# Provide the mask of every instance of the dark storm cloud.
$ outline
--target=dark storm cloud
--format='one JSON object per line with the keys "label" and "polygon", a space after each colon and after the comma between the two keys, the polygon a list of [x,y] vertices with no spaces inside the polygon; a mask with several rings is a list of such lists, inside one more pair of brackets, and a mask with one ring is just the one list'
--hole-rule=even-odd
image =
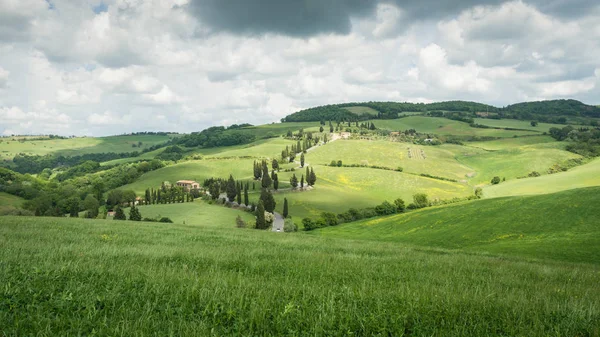
{"label": "dark storm cloud", "polygon": [[376,2],[367,0],[256,0],[252,1],[244,0],[193,0],[190,5],[193,13],[204,23],[217,31],[226,31],[234,33],[251,34],[277,33],[292,36],[310,36],[322,33],[329,33],[346,34],[350,32],[351,26],[350,18],[364,16],[372,14],[376,6]]}
{"label": "dark storm cloud", "polygon": [[[407,24],[417,21],[441,19],[450,16],[477,5],[498,5],[508,1],[504,0],[464,0],[450,1],[428,0],[409,1],[404,0],[249,0],[192,0],[190,6],[192,13],[215,32],[224,31],[239,34],[259,35],[270,33],[301,37],[307,37],[324,33],[347,34],[351,31],[351,17],[375,16],[375,9],[378,3],[394,4],[405,12],[402,20]],[[559,17],[576,17],[588,13],[591,8],[598,7],[597,0],[531,0],[523,2],[536,6],[542,12]]]}

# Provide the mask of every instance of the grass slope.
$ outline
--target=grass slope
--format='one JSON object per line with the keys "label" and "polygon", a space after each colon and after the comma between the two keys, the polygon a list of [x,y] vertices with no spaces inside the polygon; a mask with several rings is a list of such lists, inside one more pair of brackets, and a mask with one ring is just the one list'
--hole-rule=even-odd
{"label": "grass slope", "polygon": [[254,222],[255,218],[252,214],[238,210],[232,209],[218,205],[210,205],[201,200],[197,200],[189,203],[163,204],[155,205],[142,205],[138,207],[143,217],[153,218],[162,217],[169,217],[174,223],[185,224],[195,226],[232,228],[235,227],[235,220],[237,216],[241,216],[247,222]]}
{"label": "grass slope", "polygon": [[469,181],[475,184],[489,183],[494,176],[504,177],[507,179],[515,179],[518,177],[527,176],[530,172],[535,171],[544,174],[552,166],[573,158],[581,158],[581,156],[561,149],[555,148],[557,143],[547,143],[552,146],[541,145],[514,147],[507,147],[501,150],[460,154],[455,158],[462,164],[471,168],[478,174]]}
{"label": "grass slope", "polygon": [[372,121],[378,128],[396,131],[400,130],[415,129],[417,132],[448,136],[448,135],[461,136],[499,137],[504,138],[516,136],[523,136],[540,134],[538,132],[530,131],[505,130],[476,128],[470,127],[467,123],[441,118],[417,116],[411,116],[409,117],[391,120],[374,120]]}
{"label": "grass slope", "polygon": [[[3,138],[0,144],[0,159],[12,159],[16,154],[23,153],[31,155],[44,155],[52,153],[60,155],[69,156],[79,155],[91,153],[96,153],[113,152],[117,153],[139,151],[151,146],[162,143],[167,141],[176,135],[163,136],[159,135],[134,135],[130,136],[115,136],[95,138],[89,137],[84,137],[64,139],[28,140],[22,142],[11,140],[14,138]],[[137,146],[138,142],[142,142],[142,147],[133,147],[134,143]]]}
{"label": "grass slope", "polygon": [[597,218],[600,211],[600,188],[588,188],[567,191],[549,195],[482,200],[467,203],[427,209],[327,228],[315,231],[317,235],[408,243],[434,247],[467,250],[465,251],[524,256],[542,259],[551,259],[575,262],[600,263],[600,223]]}
{"label": "grass slope", "polygon": [[600,157],[586,164],[570,169],[569,171],[550,175],[546,175],[534,178],[528,178],[504,182],[496,185],[484,187],[484,197],[489,198],[506,196],[527,195],[551,193],[577,188],[593,186],[600,186]]}
{"label": "grass slope", "polygon": [[[462,147],[453,145],[433,146],[425,146],[403,143],[384,141],[339,140],[317,148],[307,154],[306,160],[311,163],[328,165],[332,160],[342,160],[344,164],[361,164],[382,166],[393,168],[402,167],[405,172],[420,174],[424,173],[459,180],[465,179],[466,175],[472,172],[471,168],[461,164],[455,159],[456,153],[460,151]],[[408,158],[408,147],[413,154],[412,158]],[[425,153],[425,158],[420,154]]]}
{"label": "grass slope", "polygon": [[542,263],[440,250],[431,251],[390,243],[345,240],[247,230],[207,228],[181,225],[59,218],[0,217],[0,319],[4,335],[118,335],[122,336],[169,335],[340,336],[344,335],[479,336],[499,335],[516,336],[595,336],[600,328],[600,287],[598,266],[563,263]]}
{"label": "grass slope", "polygon": [[496,119],[478,118],[474,118],[474,123],[492,127],[509,128],[521,129],[534,131],[541,132],[548,132],[550,128],[554,127],[559,128],[565,127],[565,125],[559,124],[544,123],[540,123],[536,126],[531,126],[530,121],[519,120],[511,119]]}
{"label": "grass slope", "polygon": [[4,206],[21,207],[24,201],[25,200],[21,198],[4,192],[0,192],[0,206]]}
{"label": "grass slope", "polygon": [[347,107],[341,108],[347,110],[357,115],[362,115],[366,114],[376,116],[380,113],[378,111],[372,108],[365,106],[355,106],[351,107]]}

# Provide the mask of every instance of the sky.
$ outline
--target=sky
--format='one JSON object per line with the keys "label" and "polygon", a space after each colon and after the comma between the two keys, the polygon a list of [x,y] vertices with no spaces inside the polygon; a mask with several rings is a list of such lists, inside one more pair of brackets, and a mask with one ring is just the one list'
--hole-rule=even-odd
{"label": "sky", "polygon": [[100,136],[142,131],[194,132],[210,126],[240,123],[262,124],[276,122],[290,113],[313,106],[346,102],[377,101],[427,102],[449,100],[469,100],[501,106],[524,101],[571,98],[590,104],[600,104],[600,3],[596,0],[467,0],[447,1],[425,0],[9,0],[0,0],[0,135],[23,134],[47,134]]}

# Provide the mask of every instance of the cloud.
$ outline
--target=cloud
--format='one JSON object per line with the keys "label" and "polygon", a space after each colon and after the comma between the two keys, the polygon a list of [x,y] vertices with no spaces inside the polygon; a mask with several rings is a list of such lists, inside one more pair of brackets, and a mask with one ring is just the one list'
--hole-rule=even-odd
{"label": "cloud", "polygon": [[254,124],[269,123],[297,110],[323,104],[377,100],[428,102],[442,100],[465,99],[500,105],[533,99],[573,98],[599,105],[600,11],[595,2],[575,0],[579,10],[564,11],[569,2],[563,0],[541,1],[462,0],[453,2],[388,0],[261,0],[253,1],[231,0],[152,0],[54,0],[51,7],[45,0],[0,0],[0,132],[81,134],[102,135],[148,130],[198,131],[212,125],[247,122]]}
{"label": "cloud", "polygon": [[197,17],[212,30],[251,35],[272,33],[293,36],[309,36],[332,33],[339,34],[349,34],[352,28],[351,17],[363,17],[371,14],[375,7],[376,2],[359,0],[336,0],[314,1],[280,0],[257,0],[253,1],[239,0],[222,1],[214,0],[192,0],[189,5],[192,12]]}
{"label": "cloud", "polygon": [[0,67],[0,89],[7,87],[8,83],[8,80],[10,72]]}

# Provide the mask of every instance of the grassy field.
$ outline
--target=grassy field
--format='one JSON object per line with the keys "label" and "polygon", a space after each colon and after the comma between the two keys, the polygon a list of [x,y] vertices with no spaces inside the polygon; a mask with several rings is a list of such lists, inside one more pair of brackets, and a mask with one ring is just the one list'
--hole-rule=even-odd
{"label": "grassy field", "polygon": [[[456,145],[430,146],[424,146],[411,144],[385,141],[339,140],[317,148],[307,154],[306,159],[310,163],[327,165],[333,160],[342,160],[344,164],[359,164],[383,166],[393,168],[402,167],[405,172],[420,174],[424,173],[459,180],[466,179],[466,175],[472,172],[472,169],[461,164],[455,159],[456,153],[460,153],[462,147]],[[408,156],[409,148],[413,157]]]}
{"label": "grassy field", "polygon": [[600,186],[600,159],[596,159],[587,164],[573,168],[566,172],[549,175],[533,178],[529,178],[503,182],[497,185],[484,187],[484,196],[490,198],[508,196],[552,193],[577,188],[593,186]]}
{"label": "grassy field", "polygon": [[[12,138],[3,138],[0,144],[0,159],[12,159],[16,154],[23,153],[31,155],[44,155],[52,153],[60,155],[69,156],[79,155],[91,153],[96,153],[113,152],[117,153],[139,151],[154,145],[164,143],[176,135],[167,136],[155,135],[133,135],[131,136],[115,136],[94,138],[90,137],[82,137],[66,139],[28,140],[22,142],[18,141],[13,141]],[[138,142],[142,142],[141,146],[137,148]],[[132,147],[135,143],[136,147]]]}
{"label": "grassy field", "polygon": [[544,123],[540,123],[536,126],[531,126],[530,121],[517,120],[513,119],[496,119],[478,118],[474,118],[475,123],[492,127],[509,128],[521,129],[542,132],[548,132],[550,128],[554,127],[559,128],[565,127],[565,125],[559,124]]}
{"label": "grassy field", "polygon": [[532,261],[439,249],[425,249],[392,242],[355,241],[298,234],[290,235],[249,230],[210,228],[185,225],[56,218],[0,217],[0,321],[4,335],[108,335],[131,336],[203,335],[342,336],[401,335],[420,336],[597,336],[600,330],[600,289],[598,265]]}
{"label": "grassy field", "polygon": [[203,159],[201,160],[189,161],[183,162],[154,171],[148,172],[141,176],[138,180],[131,184],[125,185],[119,188],[125,190],[130,189],[139,194],[144,192],[148,188],[155,188],[160,187],[163,181],[174,183],[179,180],[194,180],[202,183],[204,179],[213,177],[218,178],[228,178],[230,173],[238,180],[247,180],[253,178],[253,159]]}
{"label": "grassy field", "polygon": [[489,183],[494,176],[499,176],[500,178],[515,179],[522,176],[526,176],[534,170],[544,175],[552,165],[561,163],[569,159],[582,157],[573,153],[551,147],[547,148],[543,146],[506,147],[502,150],[490,151],[482,153],[471,154],[471,153],[457,155],[458,162],[470,168],[477,173],[470,181],[473,184],[481,184]]}
{"label": "grassy field", "polygon": [[515,138],[507,138],[496,140],[477,142],[470,142],[466,144],[466,146],[475,147],[487,150],[501,150],[530,145],[534,145],[537,147],[541,147],[541,144],[552,144],[551,146],[558,148],[564,148],[565,144],[561,142],[558,142],[551,137],[547,136],[540,135],[540,136],[521,137]]}
{"label": "grassy field", "polygon": [[[406,200],[412,200],[412,195],[416,193],[427,193],[431,199],[448,199],[467,196],[473,193],[472,188],[465,184],[445,181],[417,176],[405,173],[367,168],[342,168],[322,166],[316,166],[314,170],[318,178],[314,191],[276,193],[274,196],[277,202],[276,210],[281,211],[284,197],[288,199],[291,215],[298,220],[304,217],[309,217],[317,216],[323,211],[338,213],[343,212],[351,208],[363,208],[376,206],[386,200],[392,201],[400,197]],[[280,172],[279,179],[287,182],[291,173]],[[297,174],[299,176],[304,171],[300,170]]]}
{"label": "grassy field", "polygon": [[378,111],[372,108],[365,106],[354,106],[352,107],[347,107],[341,108],[351,112],[358,115],[364,115],[366,114],[376,116],[380,113]]}
{"label": "grassy field", "polygon": [[492,129],[472,128],[466,123],[443,118],[416,116],[409,117],[391,120],[372,120],[377,128],[395,131],[411,129],[415,129],[417,132],[433,134],[445,136],[451,135],[458,136],[469,136],[492,137],[497,137],[504,138],[516,136],[535,135],[540,133],[532,131],[515,131]]}
{"label": "grassy field", "polygon": [[314,231],[315,235],[331,236],[352,239],[363,239],[415,244],[419,245],[484,253],[523,256],[541,259],[550,259],[575,262],[600,263],[600,230],[598,219],[600,211],[600,187],[592,187],[539,196],[519,197],[480,200],[464,203],[418,210],[412,212],[336,226]]}
{"label": "grassy field", "polygon": [[[175,223],[194,226],[211,227],[220,227],[231,228],[235,227],[235,220],[237,216],[241,216],[243,220],[254,223],[255,217],[250,213],[221,206],[222,205],[211,205],[201,200],[195,200],[195,202],[170,204],[146,205],[138,206],[143,217],[153,218],[168,217]],[[126,212],[128,215],[128,208]]]}

